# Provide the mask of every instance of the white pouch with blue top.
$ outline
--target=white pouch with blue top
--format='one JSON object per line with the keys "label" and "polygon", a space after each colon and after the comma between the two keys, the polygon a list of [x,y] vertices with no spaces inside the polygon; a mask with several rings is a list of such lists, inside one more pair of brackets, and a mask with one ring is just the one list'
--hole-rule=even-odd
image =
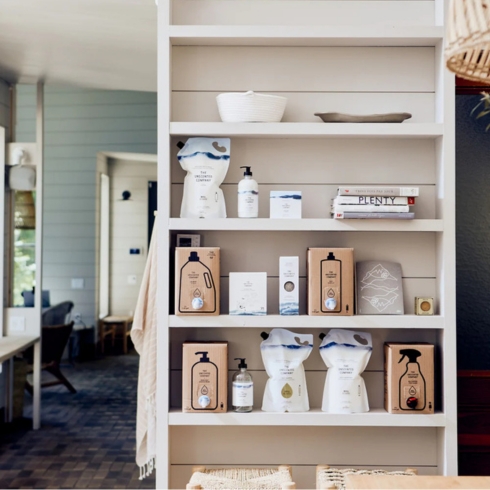
{"label": "white pouch with blue top", "polygon": [[184,182],[184,187],[180,218],[227,218],[224,196],[220,186],[225,178],[228,170],[230,157],[230,138],[199,138],[189,138],[186,143],[180,150],[177,155],[180,165],[187,173]]}
{"label": "white pouch with blue top", "polygon": [[284,329],[273,329],[268,336],[261,344],[261,352],[264,365],[269,378],[265,388],[262,407],[262,411],[273,412],[301,412],[309,410],[309,402],[304,368],[303,363],[309,356],[313,347],[313,334],[297,334]]}
{"label": "white pouch with blue top", "polygon": [[322,410],[331,413],[360,413],[369,411],[368,397],[364,381],[361,374],[366,368],[372,352],[372,339],[371,334],[340,329],[333,329],[323,338],[320,348],[320,354],[328,368],[323,396]]}

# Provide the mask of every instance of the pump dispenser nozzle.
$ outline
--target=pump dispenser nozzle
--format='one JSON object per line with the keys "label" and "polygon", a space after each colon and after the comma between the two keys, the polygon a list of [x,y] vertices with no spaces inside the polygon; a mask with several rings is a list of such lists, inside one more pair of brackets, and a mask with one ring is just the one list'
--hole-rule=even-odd
{"label": "pump dispenser nozzle", "polygon": [[238,366],[239,369],[245,369],[247,368],[247,364],[245,362],[246,358],[234,358],[234,360],[238,360],[241,361]]}
{"label": "pump dispenser nozzle", "polygon": [[242,166],[239,168],[244,168],[246,169],[244,173],[244,176],[249,176],[251,177],[253,175],[251,171],[251,166]]}
{"label": "pump dispenser nozzle", "polygon": [[402,354],[402,358],[400,359],[398,363],[401,363],[407,355],[409,361],[407,362],[412,363],[416,363],[418,362],[417,357],[421,356],[421,352],[415,349],[404,349],[400,350],[400,354]]}
{"label": "pump dispenser nozzle", "polygon": [[198,351],[200,352],[196,352],[195,355],[202,355],[202,356],[199,361],[200,362],[210,362],[210,360],[208,356],[208,352]]}

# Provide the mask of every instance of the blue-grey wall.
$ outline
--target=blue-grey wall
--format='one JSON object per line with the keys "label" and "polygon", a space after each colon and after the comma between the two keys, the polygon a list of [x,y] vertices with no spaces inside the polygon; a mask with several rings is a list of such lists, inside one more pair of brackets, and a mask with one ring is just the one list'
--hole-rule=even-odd
{"label": "blue-grey wall", "polygon": [[[50,290],[52,304],[69,299],[75,302],[75,311],[80,312],[85,324],[95,324],[95,252],[96,154],[100,151],[143,153],[157,154],[157,93],[122,91],[107,91],[45,86],[45,155],[43,288]],[[35,109],[36,87],[31,85],[18,85],[17,90],[17,141],[31,142],[35,140]],[[71,278],[84,278],[86,287],[82,290],[71,290]]]}
{"label": "blue-grey wall", "polygon": [[479,120],[469,114],[479,101],[481,96],[458,95],[456,99],[456,238],[457,257],[456,261],[457,273],[457,333],[458,369],[490,369],[490,131],[486,132],[485,128],[490,122],[490,114]]}

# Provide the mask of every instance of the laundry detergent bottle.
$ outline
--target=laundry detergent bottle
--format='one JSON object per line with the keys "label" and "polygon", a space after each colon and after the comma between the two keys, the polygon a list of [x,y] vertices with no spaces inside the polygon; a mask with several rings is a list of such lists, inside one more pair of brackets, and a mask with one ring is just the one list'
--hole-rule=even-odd
{"label": "laundry detergent bottle", "polygon": [[179,307],[179,313],[214,313],[216,310],[216,289],[211,271],[206,265],[201,262],[197,251],[191,251],[188,261],[184,264],[180,271]]}
{"label": "laundry detergent bottle", "polygon": [[424,410],[426,405],[426,382],[419,365],[417,357],[421,356],[421,352],[415,349],[403,349],[399,351],[402,356],[399,362],[400,364],[407,356],[408,360],[406,365],[406,369],[400,378],[399,383],[399,406],[401,410],[411,411]]}
{"label": "laundry detergent bottle", "polygon": [[208,358],[208,352],[202,351],[194,353],[202,357],[192,366],[191,375],[191,405],[194,410],[216,410],[218,405],[218,367]]}
{"label": "laundry detergent bottle", "polygon": [[322,293],[321,302],[321,312],[341,312],[341,272],[342,264],[340,260],[336,259],[334,253],[329,251],[327,258],[321,261],[321,289]]}

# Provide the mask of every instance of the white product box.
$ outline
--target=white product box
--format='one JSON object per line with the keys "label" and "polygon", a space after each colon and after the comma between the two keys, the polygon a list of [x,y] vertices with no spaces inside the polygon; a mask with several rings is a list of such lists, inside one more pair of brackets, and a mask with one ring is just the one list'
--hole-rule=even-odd
{"label": "white product box", "polygon": [[295,256],[289,257],[280,257],[279,290],[279,313],[282,315],[299,315],[299,285],[298,281],[299,271],[299,257]]}
{"label": "white product box", "polygon": [[281,219],[302,218],[302,195],[301,191],[270,191],[270,219]]}
{"label": "white product box", "polygon": [[229,305],[230,315],[249,315],[258,316],[267,314],[267,273],[263,272],[255,273],[244,272],[246,273],[229,273]]}

